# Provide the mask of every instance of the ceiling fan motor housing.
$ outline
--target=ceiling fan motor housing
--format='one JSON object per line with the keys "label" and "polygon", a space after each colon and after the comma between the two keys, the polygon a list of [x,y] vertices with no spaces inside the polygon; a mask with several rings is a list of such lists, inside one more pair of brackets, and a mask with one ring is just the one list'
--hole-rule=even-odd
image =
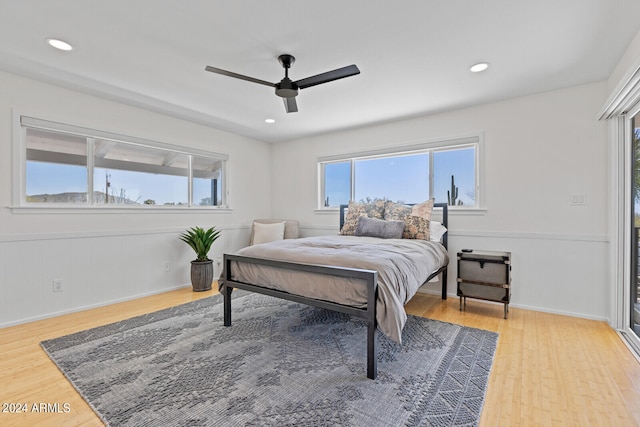
{"label": "ceiling fan motor housing", "polygon": [[298,86],[287,77],[285,77],[280,83],[276,84],[275,88],[275,92],[277,96],[284,98],[293,98],[297,96],[298,92]]}

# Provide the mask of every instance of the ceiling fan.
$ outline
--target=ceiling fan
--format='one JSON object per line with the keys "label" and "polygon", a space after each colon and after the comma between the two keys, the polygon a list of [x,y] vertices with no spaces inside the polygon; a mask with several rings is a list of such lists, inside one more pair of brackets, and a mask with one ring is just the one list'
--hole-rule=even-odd
{"label": "ceiling fan", "polygon": [[283,98],[285,109],[287,113],[297,112],[298,110],[295,98],[298,94],[298,90],[344,78],[359,74],[361,72],[356,65],[351,65],[309,77],[295,81],[292,81],[288,76],[288,71],[295,61],[295,57],[289,54],[283,54],[278,57],[279,62],[285,68],[285,76],[279,83],[273,83],[210,66],[206,66],[205,70],[211,72],[252,82],[272,87],[274,87],[276,95]]}

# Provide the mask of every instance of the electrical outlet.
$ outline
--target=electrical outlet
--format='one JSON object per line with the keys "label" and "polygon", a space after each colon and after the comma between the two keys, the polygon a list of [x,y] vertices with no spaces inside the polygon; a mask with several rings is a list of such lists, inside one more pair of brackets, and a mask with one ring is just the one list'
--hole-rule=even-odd
{"label": "electrical outlet", "polygon": [[587,203],[586,198],[586,194],[584,193],[571,193],[570,205],[576,206],[581,205],[586,205]]}
{"label": "electrical outlet", "polygon": [[61,279],[54,279],[53,282],[53,292],[62,292],[63,290],[63,280]]}
{"label": "electrical outlet", "polygon": [[170,272],[171,270],[171,264],[168,262],[164,262],[162,268],[164,273],[165,272]]}

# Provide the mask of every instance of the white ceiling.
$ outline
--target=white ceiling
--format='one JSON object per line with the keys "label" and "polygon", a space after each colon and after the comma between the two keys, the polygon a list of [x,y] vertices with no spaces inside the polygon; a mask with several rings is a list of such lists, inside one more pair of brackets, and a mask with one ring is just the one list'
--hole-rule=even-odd
{"label": "white ceiling", "polygon": [[[640,0],[411,0],[399,1],[367,0],[238,0],[234,1],[190,0],[112,0],[106,1],[66,0],[0,0],[0,69],[51,82],[183,118],[261,140],[273,142],[452,109],[607,79],[640,27]],[[299,113],[286,114],[282,102],[269,87],[203,71],[206,64],[275,83],[285,75],[276,57],[285,52],[297,57],[289,76],[295,80],[355,63],[362,70],[360,75],[301,90],[297,98]],[[70,52],[55,51],[44,42],[49,36],[64,39],[76,47]],[[468,68],[477,61],[488,61],[492,66],[484,73],[472,74]],[[276,124],[265,124],[266,117],[276,119]]]}

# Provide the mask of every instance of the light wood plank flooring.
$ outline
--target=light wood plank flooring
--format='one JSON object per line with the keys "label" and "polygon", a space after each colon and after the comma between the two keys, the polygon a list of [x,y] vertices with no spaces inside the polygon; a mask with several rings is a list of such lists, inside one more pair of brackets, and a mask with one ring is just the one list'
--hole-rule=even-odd
{"label": "light wood plank flooring", "polygon": [[[613,330],[602,322],[511,308],[508,321],[503,319],[501,305],[468,300],[466,312],[459,312],[457,297],[442,301],[436,296],[419,294],[406,306],[409,313],[449,322],[495,331],[500,335],[480,426],[640,426],[640,365]],[[28,403],[30,412],[34,403],[58,403],[61,413],[0,413],[0,426],[90,426],[103,425],[99,419],[48,358],[39,345],[40,341],[139,315],[212,295],[213,291],[196,293],[187,288],[145,298],[8,328],[0,329],[0,400],[1,404]],[[69,411],[65,414],[63,404],[68,404]]]}

